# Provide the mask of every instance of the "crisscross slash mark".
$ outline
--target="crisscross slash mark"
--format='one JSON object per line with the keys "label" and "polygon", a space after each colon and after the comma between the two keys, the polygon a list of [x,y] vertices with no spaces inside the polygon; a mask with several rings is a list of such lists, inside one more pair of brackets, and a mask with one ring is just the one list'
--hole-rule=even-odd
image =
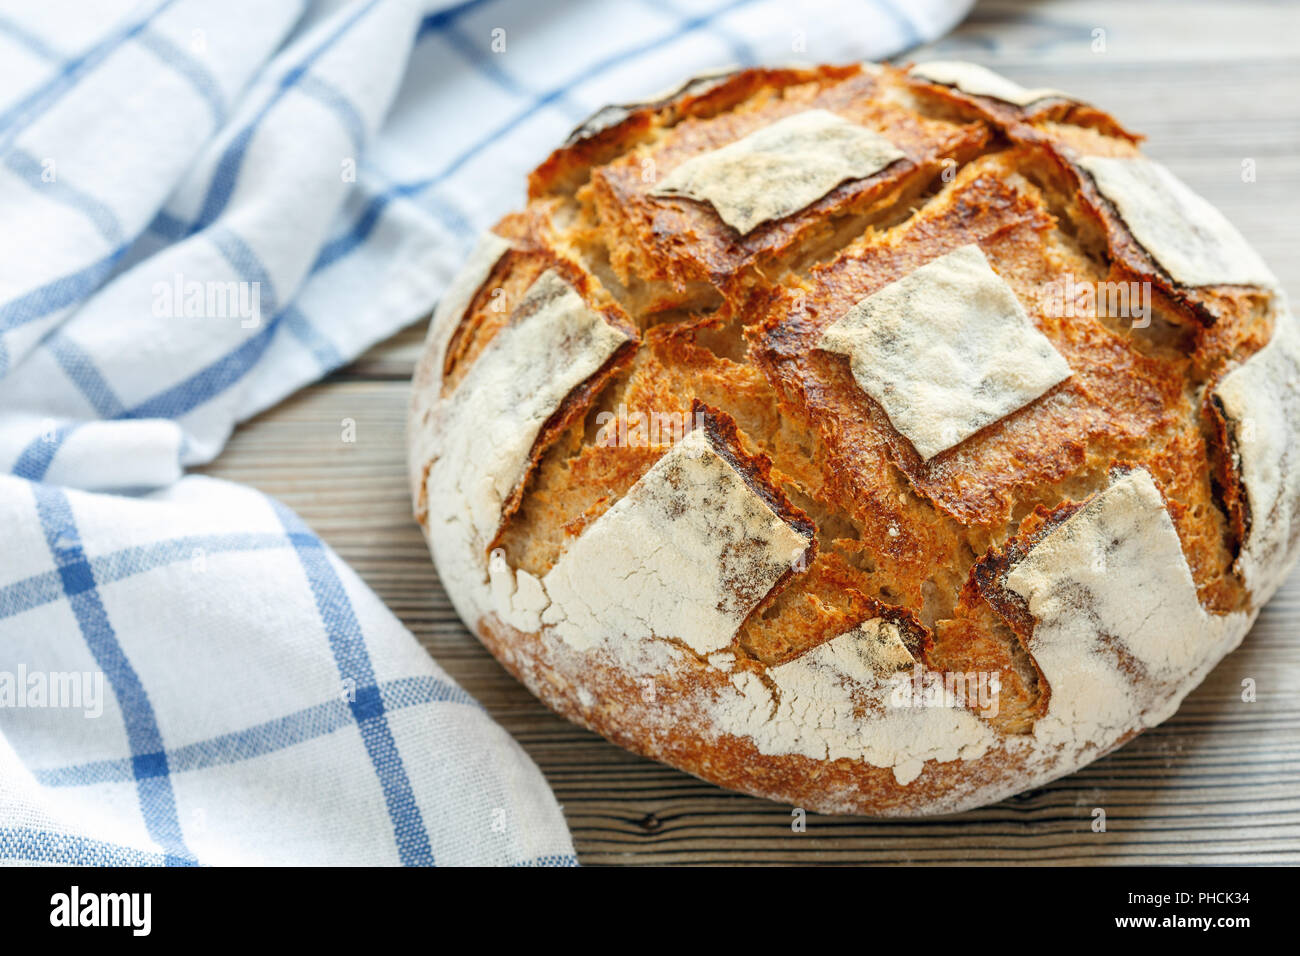
{"label": "crisscross slash mark", "polygon": [[400,861],[405,865],[435,865],[427,832],[391,728],[359,623],[343,585],[331,563],[322,543],[293,512],[278,502],[271,502],[293,545],[309,582],[340,676],[356,690],[349,706],[381,786],[394,831]]}
{"label": "crisscross slash mark", "polygon": [[32,486],[39,520],[59,574],[63,592],[70,605],[89,650],[108,680],[123,715],[142,816],[149,836],[164,850],[167,865],[196,865],[196,859],[186,846],[181,830],[162,737],[148,694],[118,641],[99,594],[94,576],[84,551],[69,500],[61,488],[37,484]]}

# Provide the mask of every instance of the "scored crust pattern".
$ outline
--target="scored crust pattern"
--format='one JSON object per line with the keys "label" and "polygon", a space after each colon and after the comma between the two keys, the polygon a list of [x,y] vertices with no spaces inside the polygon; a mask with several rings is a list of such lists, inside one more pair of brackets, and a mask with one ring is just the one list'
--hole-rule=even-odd
{"label": "scored crust pattern", "polygon": [[485,237],[436,313],[413,387],[409,448],[415,510],[456,611],[504,665],[555,710],[627,747],[735,789],[828,811],[907,815],[972,808],[1066,774],[1165,718],[1245,632],[1296,556],[1300,529],[1300,460],[1295,461],[1300,340],[1272,277],[1226,221],[1137,149],[1138,139],[1105,114],[1054,90],[1026,90],[969,63],[896,68],[878,65],[739,71],[695,81],[652,103],[607,109],[583,126],[531,175],[529,203]]}
{"label": "scored crust pattern", "polygon": [[862,300],[826,330],[818,344],[822,350],[847,354],[855,380],[884,410],[894,426],[927,461],[1035,399],[1070,375],[1069,367],[1047,339],[1032,325],[1010,286],[996,275],[977,245],[969,243],[937,258]]}

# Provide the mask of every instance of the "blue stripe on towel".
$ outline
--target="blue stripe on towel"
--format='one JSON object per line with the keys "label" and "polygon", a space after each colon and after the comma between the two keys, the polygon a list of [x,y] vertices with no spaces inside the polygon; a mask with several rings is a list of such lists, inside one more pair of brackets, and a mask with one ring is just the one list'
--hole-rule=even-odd
{"label": "blue stripe on towel", "polygon": [[23,150],[14,147],[4,157],[4,164],[33,189],[49,198],[81,213],[92,223],[103,238],[113,247],[121,246],[126,238],[122,225],[110,207],[90,194],[68,183],[61,177],[45,178],[46,168],[38,158]]}
{"label": "blue stripe on towel", "polygon": [[191,865],[195,862],[182,835],[161,734],[149,697],[119,642],[105,610],[82,545],[69,500],[62,489],[34,483],[33,488],[39,519],[61,580],[62,587],[90,651],[114,693],[123,716],[143,820],[150,835],[165,851],[168,864]]}
{"label": "blue stripe on towel", "polygon": [[234,191],[250,142],[264,119],[281,99],[301,81],[310,65],[332,47],[357,22],[376,5],[377,0],[370,0],[364,6],[360,6],[329,35],[283,76],[272,93],[254,115],[231,141],[219,160],[198,216],[188,229],[189,234],[194,234],[212,225],[226,208]]}
{"label": "blue stripe on towel", "polygon": [[78,270],[50,281],[0,306],[0,334],[49,315],[61,309],[78,304],[98,288],[127,250],[124,243],[105,256]]}
{"label": "blue stripe on towel", "polygon": [[0,827],[0,860],[15,860],[28,862],[83,866],[157,866],[169,864],[170,860],[163,854],[149,852],[115,843],[31,827]]}
{"label": "blue stripe on towel", "polygon": [[[259,551],[290,546],[281,533],[234,533],[208,535],[189,535],[145,545],[127,547],[89,559],[90,570],[96,582],[101,586],[168,565],[194,559],[198,555]],[[39,573],[0,588],[0,620],[63,598],[58,572]]]}
{"label": "blue stripe on towel", "polygon": [[121,414],[124,409],[123,404],[101,373],[91,357],[78,345],[66,336],[60,329],[56,329],[45,340],[43,344],[55,358],[60,367],[91,405],[102,419],[113,418]]}
{"label": "blue stripe on towel", "polygon": [[162,0],[148,13],[107,36],[84,52],[65,63],[51,79],[0,114],[0,153],[6,152],[25,129],[38,117],[49,111],[55,102],[76,85],[84,75],[107,59],[124,43],[138,35],[160,14],[173,4],[176,0]]}
{"label": "blue stripe on towel", "polygon": [[315,599],[341,678],[352,683],[355,698],[349,705],[381,786],[392,822],[400,860],[403,865],[434,865],[434,860],[427,832],[399,751],[387,719],[385,703],[378,687],[362,632],[349,598],[320,541],[293,512],[277,502],[271,502],[293,543]]}
{"label": "blue stripe on towel", "polygon": [[226,121],[226,104],[219,83],[205,64],[168,38],[153,29],[145,29],[136,36],[136,42],[185,79],[208,104],[213,119],[214,129],[219,129]]}
{"label": "blue stripe on towel", "polygon": [[[232,764],[277,752],[324,736],[351,725],[355,722],[352,709],[340,694],[339,698],[237,731],[169,750],[166,754],[172,774],[178,774]],[[481,709],[480,705],[461,688],[432,676],[417,676],[385,682],[378,687],[386,713],[431,703],[456,703]],[[132,779],[130,760],[101,760],[76,765],[38,770],[34,775],[41,786],[72,787],[125,782]]]}
{"label": "blue stripe on towel", "polygon": [[64,60],[64,56],[43,38],[29,30],[24,26],[6,15],[0,13],[0,34],[7,36],[36,56],[49,62],[60,63]]}

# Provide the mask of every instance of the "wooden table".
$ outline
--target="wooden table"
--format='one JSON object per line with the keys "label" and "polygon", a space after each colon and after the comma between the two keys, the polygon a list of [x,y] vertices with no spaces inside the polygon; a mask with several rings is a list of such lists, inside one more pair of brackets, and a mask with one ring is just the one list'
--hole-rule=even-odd
{"label": "wooden table", "polygon": [[[462,626],[441,589],[411,512],[404,476],[404,421],[408,382],[424,331],[422,325],[393,337],[349,367],[241,427],[208,473],[257,486],[292,506],[358,571],[450,674],[477,697],[539,764],[564,807],[580,858],[586,864],[669,863],[1300,863],[1300,589],[1296,574],[1265,610],[1241,649],[1225,660],[1171,720],[1068,779],[979,811],[917,822],[810,816],[805,833],[792,833],[789,808],[724,791],[668,767],[636,757],[551,714],[503,670]],[[1149,135],[1148,149],[1230,216],[1294,293],[1300,292],[1300,264],[1293,246],[1300,234],[1300,9],[1278,3],[1122,2],[981,3],[958,32],[909,57],[960,57],[986,63],[1021,83],[1061,88],[1112,110],[1123,123]],[[344,418],[356,421],[356,443],[339,440]],[[1106,832],[1092,832],[1093,809],[1106,809]],[[1245,678],[1256,680],[1257,701],[1241,701]],[[1256,181],[1242,182],[1245,159],[1255,160]],[[1097,29],[1104,30],[1105,52],[1093,52]]]}

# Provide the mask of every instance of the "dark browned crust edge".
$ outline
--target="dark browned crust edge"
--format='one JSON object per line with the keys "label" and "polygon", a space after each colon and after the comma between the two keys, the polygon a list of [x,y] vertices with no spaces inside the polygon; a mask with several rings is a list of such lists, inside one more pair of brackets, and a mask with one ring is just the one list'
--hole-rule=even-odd
{"label": "dark browned crust edge", "polygon": [[1107,234],[1107,254],[1127,278],[1149,282],[1169,299],[1186,308],[1201,325],[1207,328],[1214,326],[1220,317],[1216,299],[1244,293],[1257,293],[1259,286],[1187,286],[1174,279],[1134,237],[1111,202],[1102,195],[1090,173],[1076,162],[1067,152],[1051,142],[1042,141],[1049,154],[1075,183],[1081,209],[1095,220]]}
{"label": "dark browned crust edge", "polygon": [[1215,393],[1216,382],[1206,387],[1203,400],[1202,415],[1209,422],[1213,439],[1209,444],[1213,454],[1212,461],[1215,471],[1212,477],[1218,486],[1217,491],[1222,505],[1228,515],[1234,538],[1234,558],[1239,557],[1241,548],[1248,536],[1252,526],[1252,517],[1249,500],[1239,466],[1239,440],[1236,432],[1238,424],[1229,417],[1220,397]]}
{"label": "dark browned crust edge", "polygon": [[771,479],[771,460],[763,454],[748,455],[743,449],[738,428],[733,418],[720,410],[696,398],[692,402],[692,431],[696,427],[703,428],[712,447],[745,481],[752,491],[760,497],[774,514],[798,533],[811,541],[805,556],[809,561],[816,555],[816,525],[810,516],[791,502],[785,494]]}
{"label": "dark browned crust edge", "polygon": [[536,254],[538,250],[524,249],[513,244],[498,259],[483,281],[474,292],[460,316],[456,318],[455,323],[446,343],[439,372],[439,387],[441,388],[453,366],[453,358],[467,330],[466,320],[472,315],[484,308],[486,304],[484,300],[492,288],[497,287],[502,279],[512,271],[516,262],[520,257]]}
{"label": "dark browned crust edge", "polygon": [[1109,136],[1124,139],[1136,145],[1144,140],[1144,136],[1128,130],[1109,114],[1088,104],[1073,99],[1066,95],[1045,97],[1022,106],[992,97],[965,93],[956,87],[911,75],[910,70],[916,63],[910,61],[900,66],[912,91],[944,103],[980,113],[992,124],[1006,128],[1027,123],[1050,122],[1065,123],[1095,130]]}
{"label": "dark browned crust edge", "polygon": [[587,304],[611,326],[626,335],[625,341],[595,372],[570,392],[543,425],[531,448],[526,469],[505,500],[497,530],[485,549],[489,553],[498,547],[513,517],[521,505],[523,497],[546,451],[577,419],[583,416],[606,385],[630,364],[641,343],[641,336],[621,308],[614,304],[598,307],[592,305],[590,297],[595,280],[576,264],[549,253],[554,268],[560,271],[565,281],[579,293]]}
{"label": "dark browned crust edge", "polygon": [[[730,108],[765,87],[780,88],[821,79],[843,79],[861,72],[860,63],[841,66],[821,66],[805,68],[747,68],[717,77],[699,77],[689,80],[666,98],[658,101],[603,108],[574,130],[562,145],[529,175],[529,200],[554,192],[583,171],[607,161],[642,140],[657,127],[675,124],[688,117],[706,117]],[[594,124],[600,115],[610,109],[624,111],[626,117],[609,125]],[[595,127],[592,132],[583,134],[590,127]],[[703,80],[703,89],[695,86]]]}

